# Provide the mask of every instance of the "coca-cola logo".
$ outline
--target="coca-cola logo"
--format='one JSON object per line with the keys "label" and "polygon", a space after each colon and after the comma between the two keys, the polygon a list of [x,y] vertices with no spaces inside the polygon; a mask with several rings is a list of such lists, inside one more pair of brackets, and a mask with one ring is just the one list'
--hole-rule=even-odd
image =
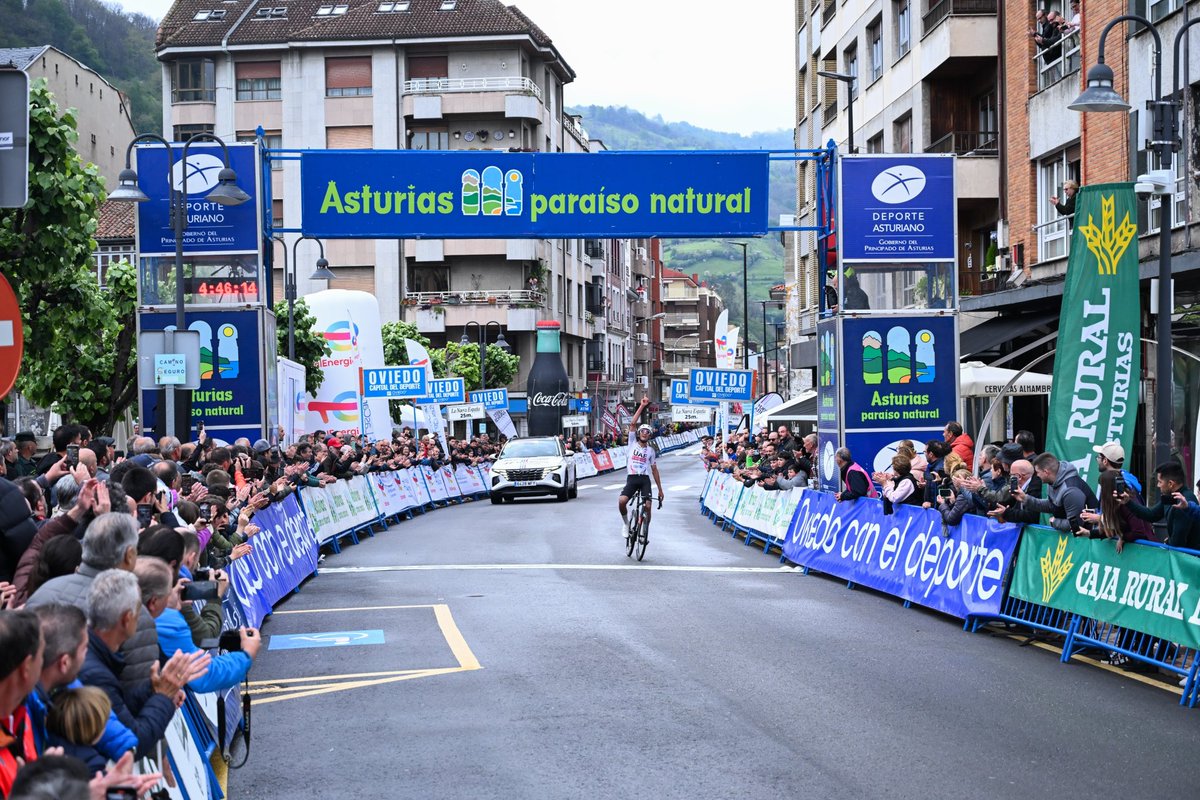
{"label": "coca-cola logo", "polygon": [[565,392],[561,392],[552,395],[539,392],[534,394],[531,400],[531,405],[542,407],[567,407],[569,395]]}

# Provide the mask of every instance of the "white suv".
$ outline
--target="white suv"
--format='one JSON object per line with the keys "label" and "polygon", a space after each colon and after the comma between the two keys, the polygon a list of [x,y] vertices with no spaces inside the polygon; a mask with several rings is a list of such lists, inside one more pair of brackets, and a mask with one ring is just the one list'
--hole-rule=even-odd
{"label": "white suv", "polygon": [[555,495],[560,502],[576,496],[578,488],[574,460],[564,449],[563,445],[556,437],[535,437],[508,440],[491,470],[490,477],[490,497],[493,505],[522,496]]}

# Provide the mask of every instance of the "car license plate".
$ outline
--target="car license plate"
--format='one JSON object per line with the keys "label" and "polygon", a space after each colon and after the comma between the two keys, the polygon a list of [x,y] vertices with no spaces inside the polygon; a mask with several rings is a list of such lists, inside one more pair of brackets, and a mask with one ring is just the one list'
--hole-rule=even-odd
{"label": "car license plate", "polygon": [[532,487],[538,485],[538,481],[515,481],[513,485],[516,487]]}

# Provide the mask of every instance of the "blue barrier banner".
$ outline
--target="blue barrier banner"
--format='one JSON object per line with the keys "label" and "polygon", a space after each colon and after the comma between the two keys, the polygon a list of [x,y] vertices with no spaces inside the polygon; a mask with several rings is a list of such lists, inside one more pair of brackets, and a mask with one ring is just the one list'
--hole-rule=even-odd
{"label": "blue barrier banner", "polygon": [[1004,577],[1013,558],[1021,528],[1013,524],[1000,524],[983,517],[967,516],[944,536],[942,518],[938,512],[913,506],[898,506],[893,515],[885,515],[880,501],[864,498],[851,503],[838,503],[830,493],[802,490],[782,551],[792,562],[961,618],[999,614],[1004,596]]}
{"label": "blue barrier banner", "polygon": [[257,512],[253,520],[261,529],[250,541],[252,552],[232,562],[229,569],[231,589],[241,603],[246,624],[257,628],[276,602],[294,589],[317,569],[318,543],[294,494]]}
{"label": "blue barrier banner", "polygon": [[740,401],[747,402],[753,400],[752,374],[751,370],[707,368],[691,368],[688,386],[689,403],[700,404],[704,401]]}
{"label": "blue barrier banner", "polygon": [[509,402],[508,393],[506,388],[478,390],[469,393],[469,403],[482,403],[486,410],[508,410],[509,406]]}
{"label": "blue barrier banner", "polygon": [[933,261],[952,261],[957,258],[955,176],[955,158],[936,154],[880,155],[844,156],[840,159],[841,209],[837,217],[842,261],[928,262]]}
{"label": "blue barrier banner", "polygon": [[768,152],[617,153],[581,154],[468,151],[303,151],[300,156],[302,227],[307,236],[342,238],[572,238],[727,236],[762,236],[768,229]]}
{"label": "blue barrier banner", "polygon": [[460,404],[465,402],[465,380],[461,378],[430,379],[426,395],[421,402],[445,405],[450,404]]}
{"label": "blue barrier banner", "polygon": [[365,368],[361,369],[361,384],[362,396],[367,399],[380,398],[403,399],[422,398],[428,393],[427,370],[424,366],[399,366],[399,367]]}

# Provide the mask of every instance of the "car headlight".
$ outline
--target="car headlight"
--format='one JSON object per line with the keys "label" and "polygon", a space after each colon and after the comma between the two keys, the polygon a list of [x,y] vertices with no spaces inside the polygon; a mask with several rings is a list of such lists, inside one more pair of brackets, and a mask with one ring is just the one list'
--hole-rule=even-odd
{"label": "car headlight", "polygon": [[491,474],[502,479],[507,479],[507,470],[503,469],[497,469],[493,468],[491,471]]}
{"label": "car headlight", "polygon": [[559,468],[557,467],[547,467],[543,469],[543,473],[542,475],[543,479],[548,478],[554,476]]}

